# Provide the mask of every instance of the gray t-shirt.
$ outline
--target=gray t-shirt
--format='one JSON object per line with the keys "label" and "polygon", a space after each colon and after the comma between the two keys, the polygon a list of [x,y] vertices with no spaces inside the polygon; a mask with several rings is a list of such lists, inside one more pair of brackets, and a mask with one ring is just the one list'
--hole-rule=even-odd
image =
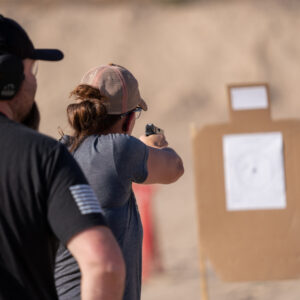
{"label": "gray t-shirt", "polygon": [[[141,263],[143,231],[135,197],[132,188],[132,182],[140,183],[145,181],[148,175],[147,170],[148,149],[146,145],[134,137],[123,134],[110,134],[101,136],[95,135],[86,138],[79,148],[75,151],[74,156],[85,174],[91,186],[94,190],[99,200],[108,224],[115,236],[123,253],[126,265],[126,282],[125,287],[124,300],[139,300],[141,292]],[[66,248],[61,245],[57,253],[55,275],[56,287],[60,300],[80,299],[80,272],[77,263]]]}

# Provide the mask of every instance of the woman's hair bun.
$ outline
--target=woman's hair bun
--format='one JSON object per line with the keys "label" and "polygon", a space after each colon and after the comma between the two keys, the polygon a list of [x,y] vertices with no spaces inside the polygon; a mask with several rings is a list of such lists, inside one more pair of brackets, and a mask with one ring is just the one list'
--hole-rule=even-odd
{"label": "woman's hair bun", "polygon": [[67,110],[68,121],[74,132],[72,145],[70,147],[70,151],[74,151],[80,144],[84,139],[87,136],[95,134],[100,134],[105,131],[110,129],[121,117],[118,115],[108,115],[106,110],[105,103],[107,101],[105,97],[103,97],[98,89],[88,85],[79,85],[71,92],[70,96],[74,97],[76,102],[68,105]]}
{"label": "woman's hair bun", "polygon": [[70,104],[67,108],[67,113],[69,122],[75,131],[86,134],[90,131],[94,130],[98,123],[100,118],[106,114],[106,110],[103,99],[98,89],[96,89],[87,85],[80,85],[70,94],[75,97],[77,103]]}

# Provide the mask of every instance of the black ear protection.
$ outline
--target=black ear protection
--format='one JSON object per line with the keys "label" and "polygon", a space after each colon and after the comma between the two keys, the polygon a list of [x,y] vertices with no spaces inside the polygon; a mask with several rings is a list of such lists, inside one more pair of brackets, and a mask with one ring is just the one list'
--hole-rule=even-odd
{"label": "black ear protection", "polygon": [[17,93],[21,85],[21,84],[25,77],[24,74],[24,68],[23,63],[21,58],[15,55],[11,54],[8,48],[8,41],[12,33],[9,29],[7,19],[0,15],[1,34],[0,37],[0,96],[0,100],[9,100],[13,98]]}
{"label": "black ear protection", "polygon": [[9,100],[13,98],[17,93],[25,77],[24,72],[24,68],[22,60],[18,57],[12,54],[4,53],[0,53],[0,100]]}

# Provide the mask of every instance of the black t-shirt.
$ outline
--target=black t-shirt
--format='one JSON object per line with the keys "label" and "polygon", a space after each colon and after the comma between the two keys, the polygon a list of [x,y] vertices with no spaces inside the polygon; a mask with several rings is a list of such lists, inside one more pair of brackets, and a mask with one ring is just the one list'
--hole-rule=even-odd
{"label": "black t-shirt", "polygon": [[53,277],[55,254],[59,240],[65,244],[77,233],[92,226],[105,224],[98,201],[77,164],[63,145],[22,125],[11,121],[0,113],[0,300],[38,300],[57,299]]}

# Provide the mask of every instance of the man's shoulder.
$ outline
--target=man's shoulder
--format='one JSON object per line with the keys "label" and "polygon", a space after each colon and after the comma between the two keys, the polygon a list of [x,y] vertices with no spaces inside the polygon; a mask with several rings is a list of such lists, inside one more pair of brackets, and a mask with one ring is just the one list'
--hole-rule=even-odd
{"label": "man's shoulder", "polygon": [[58,141],[51,137],[47,135],[36,131],[26,127],[27,126],[20,126],[20,133],[22,134],[23,138],[27,140],[32,144],[34,144],[39,147],[46,149],[50,149],[58,147],[58,146],[60,143]]}
{"label": "man's shoulder", "polygon": [[60,143],[53,138],[29,128],[19,123],[13,122],[7,122],[2,134],[1,135],[0,140],[7,145],[8,149],[10,145],[15,147],[19,147],[20,150],[24,150],[29,149],[33,150],[35,149],[40,151],[43,153],[48,153],[59,146]]}

